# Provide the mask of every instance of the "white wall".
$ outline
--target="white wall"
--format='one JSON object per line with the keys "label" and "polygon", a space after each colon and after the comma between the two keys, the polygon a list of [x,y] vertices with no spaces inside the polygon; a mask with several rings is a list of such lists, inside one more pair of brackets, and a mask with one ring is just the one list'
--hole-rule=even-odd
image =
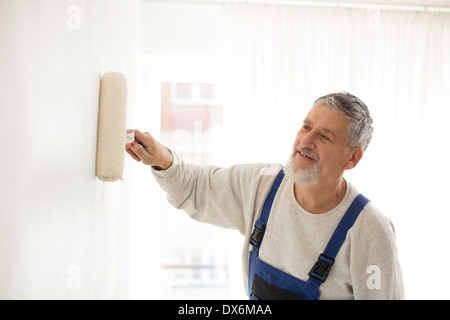
{"label": "white wall", "polygon": [[138,1],[113,0],[74,0],[70,1],[52,0],[0,0],[0,130],[1,152],[0,163],[3,175],[0,181],[0,299],[57,299],[124,298],[128,296],[129,193],[128,180],[108,184],[95,179],[95,168],[99,83],[101,74],[110,70],[123,72],[129,80],[129,115],[131,119],[134,102],[133,93],[136,74],[136,55],[138,51]]}

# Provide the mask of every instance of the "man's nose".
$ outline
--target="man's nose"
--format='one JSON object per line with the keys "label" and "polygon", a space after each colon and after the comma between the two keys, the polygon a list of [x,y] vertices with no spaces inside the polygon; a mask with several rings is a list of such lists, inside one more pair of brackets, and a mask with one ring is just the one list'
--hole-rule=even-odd
{"label": "man's nose", "polygon": [[312,133],[314,132],[308,132],[301,138],[300,142],[300,146],[306,148],[315,149],[316,145],[315,144],[315,135]]}

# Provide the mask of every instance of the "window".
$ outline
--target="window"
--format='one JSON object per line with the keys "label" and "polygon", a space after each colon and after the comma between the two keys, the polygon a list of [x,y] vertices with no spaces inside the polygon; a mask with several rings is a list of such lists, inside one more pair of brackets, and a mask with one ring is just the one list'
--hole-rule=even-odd
{"label": "window", "polygon": [[[226,241],[224,232],[216,227],[198,223],[189,219],[185,214],[170,206],[167,202],[163,202],[161,209],[161,225],[170,232],[161,233],[161,266],[164,283],[164,289],[163,298],[207,298],[221,298],[228,297],[228,269],[226,253]],[[161,83],[161,142],[175,150],[181,156],[185,162],[203,165],[208,165],[213,154],[211,146],[219,133],[222,123],[222,107],[219,99],[216,95],[219,91],[219,85],[214,83],[203,84],[193,82],[191,83]]]}
{"label": "window", "polygon": [[[242,280],[241,255],[243,237],[236,231],[223,229],[192,220],[186,213],[171,206],[166,199],[166,195],[154,181],[146,167],[133,165],[131,243],[131,298],[140,299],[246,299]],[[157,139],[180,155],[186,163],[202,165],[220,165],[223,160],[221,150],[223,115],[221,82],[223,73],[220,57],[144,56],[142,60],[142,78],[138,108],[133,116],[132,127],[148,131]]]}

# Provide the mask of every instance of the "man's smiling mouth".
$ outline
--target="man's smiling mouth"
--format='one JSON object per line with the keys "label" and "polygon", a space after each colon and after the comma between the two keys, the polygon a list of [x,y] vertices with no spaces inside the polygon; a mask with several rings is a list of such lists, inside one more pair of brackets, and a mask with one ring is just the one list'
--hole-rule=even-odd
{"label": "man's smiling mouth", "polygon": [[317,156],[316,156],[312,154],[300,147],[297,147],[297,152],[302,158],[313,161],[318,161]]}

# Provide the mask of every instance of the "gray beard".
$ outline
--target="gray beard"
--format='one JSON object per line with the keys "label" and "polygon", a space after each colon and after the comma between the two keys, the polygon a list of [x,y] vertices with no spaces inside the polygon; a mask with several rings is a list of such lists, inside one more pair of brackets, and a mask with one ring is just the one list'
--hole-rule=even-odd
{"label": "gray beard", "polygon": [[293,155],[291,155],[284,168],[285,176],[289,179],[293,180],[296,183],[301,186],[305,186],[314,185],[319,182],[319,169],[316,162],[312,168],[306,169],[298,169],[294,167],[293,162]]}

